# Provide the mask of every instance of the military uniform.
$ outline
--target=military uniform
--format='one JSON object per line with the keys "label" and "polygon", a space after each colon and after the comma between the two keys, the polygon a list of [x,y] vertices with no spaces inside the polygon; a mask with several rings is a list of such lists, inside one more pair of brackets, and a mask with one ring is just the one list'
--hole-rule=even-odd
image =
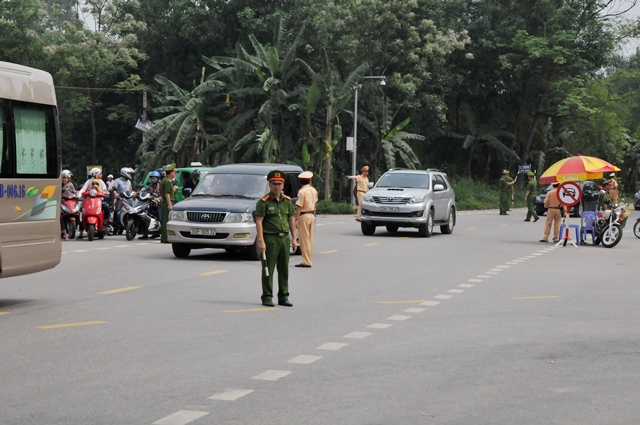
{"label": "military uniform", "polygon": [[[169,217],[169,205],[173,206],[176,199],[175,192],[173,188],[173,179],[169,177],[168,173],[176,168],[176,164],[171,164],[165,167],[167,174],[160,183],[160,191],[161,199],[160,203],[161,211],[161,243],[168,243],[167,230],[167,224]],[[167,200],[166,194],[168,194],[170,203]]]}
{"label": "military uniform", "polygon": [[309,182],[308,184],[303,184],[302,188],[298,191],[298,199],[295,205],[298,212],[298,234],[302,255],[302,263],[295,266],[297,267],[311,267],[311,258],[313,250],[314,229],[316,218],[316,205],[318,201],[318,194],[316,189],[311,186],[310,181],[313,175],[310,171],[301,173],[298,177],[303,182]]}
{"label": "military uniform", "polygon": [[534,222],[538,222],[539,218],[534,208],[537,191],[537,182],[535,179],[535,174],[530,171],[526,174],[530,179],[527,184],[526,188],[528,195],[526,198],[526,204],[528,209],[525,221],[529,221],[533,216]]}
{"label": "military uniform", "polygon": [[547,242],[551,231],[552,221],[554,226],[553,238],[553,242],[558,242],[559,238],[559,230],[560,230],[562,214],[561,209],[565,207],[560,204],[557,195],[557,186],[560,184],[556,182],[557,183],[553,183],[554,188],[547,193],[544,203],[545,208],[547,208],[547,215],[545,225],[544,235],[540,242]]}
{"label": "military uniform", "polygon": [[[608,208],[612,208],[614,206],[614,202],[610,193],[610,188],[608,192],[605,188],[605,193],[600,195],[600,196],[598,200],[598,210],[606,209],[604,207],[605,203],[607,207]],[[603,187],[607,185],[611,186],[612,179],[607,179],[609,180],[606,180],[602,183]]]}
{"label": "military uniform", "polygon": [[[256,205],[256,219],[261,218],[261,224],[257,225],[258,239],[262,238],[266,247],[266,262],[262,270],[262,304],[268,306],[273,306],[273,272],[277,267],[278,277],[278,305],[292,306],[288,300],[289,295],[288,284],[288,266],[290,254],[290,241],[289,232],[295,237],[295,219],[296,212],[290,198],[282,193],[278,199],[271,192],[259,200]],[[283,171],[274,170],[266,177],[270,181],[284,181],[284,175]],[[264,267],[265,265],[268,271],[268,277],[265,273]]]}
{"label": "military uniform", "polygon": [[509,196],[509,189],[510,183],[514,181],[508,175],[508,171],[504,170],[501,178],[499,181],[499,201],[500,215],[507,215],[507,211],[510,209]]}

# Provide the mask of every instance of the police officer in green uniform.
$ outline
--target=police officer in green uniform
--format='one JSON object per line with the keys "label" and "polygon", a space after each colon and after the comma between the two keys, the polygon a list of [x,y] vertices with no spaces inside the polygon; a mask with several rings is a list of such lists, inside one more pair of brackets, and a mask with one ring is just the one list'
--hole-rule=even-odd
{"label": "police officer in green uniform", "polygon": [[534,208],[537,191],[537,182],[535,179],[535,174],[531,171],[527,171],[528,182],[526,188],[525,201],[528,209],[526,217],[524,221],[529,222],[532,217],[536,223],[539,219],[539,218]]}
{"label": "police officer in green uniform", "polygon": [[613,201],[611,196],[608,192],[612,185],[612,179],[607,179],[602,182],[602,188],[604,192],[600,194],[598,201],[598,210],[602,210],[609,209],[614,207]]}
{"label": "police officer in green uniform", "polygon": [[[499,181],[499,201],[500,215],[508,215],[507,211],[510,209],[509,201],[508,197],[509,191],[509,186],[515,185],[515,181],[509,177],[509,170],[503,170],[501,179]],[[513,192],[513,189],[510,190]]]}
{"label": "police officer in green uniform", "polygon": [[160,203],[161,211],[161,243],[168,243],[167,232],[167,223],[169,219],[169,212],[171,211],[176,199],[175,192],[178,188],[173,186],[173,180],[175,179],[176,171],[176,163],[168,164],[164,169],[166,175],[162,180],[160,184],[160,191],[161,199]]}
{"label": "police officer in green uniform", "polygon": [[[289,197],[282,193],[285,179],[285,173],[279,170],[272,170],[267,177],[269,183],[270,193],[258,201],[256,207],[256,225],[258,249],[261,254],[266,253],[266,264],[263,264],[262,277],[262,305],[273,308],[273,272],[277,267],[279,288],[278,297],[278,305],[291,307],[292,303],[288,299],[289,295],[288,286],[288,266],[290,254],[289,245],[290,243],[294,253],[297,249],[296,234],[296,210]],[[268,274],[264,272],[266,267]]]}

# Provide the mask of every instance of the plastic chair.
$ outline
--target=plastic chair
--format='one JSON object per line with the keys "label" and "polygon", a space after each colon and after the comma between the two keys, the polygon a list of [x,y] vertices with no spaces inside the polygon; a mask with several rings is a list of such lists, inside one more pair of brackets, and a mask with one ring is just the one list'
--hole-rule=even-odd
{"label": "plastic chair", "polygon": [[582,238],[581,240],[580,231],[580,226],[576,224],[568,224],[568,225],[563,223],[560,228],[559,236],[561,240],[564,238],[564,229],[568,227],[569,229],[573,229],[575,230],[576,240],[577,244],[580,245]]}
{"label": "plastic chair", "polygon": [[592,238],[592,243],[595,244],[596,231],[595,230],[595,224],[597,220],[597,213],[594,211],[583,211],[581,218],[582,240],[586,242],[586,238],[587,234],[590,234]]}

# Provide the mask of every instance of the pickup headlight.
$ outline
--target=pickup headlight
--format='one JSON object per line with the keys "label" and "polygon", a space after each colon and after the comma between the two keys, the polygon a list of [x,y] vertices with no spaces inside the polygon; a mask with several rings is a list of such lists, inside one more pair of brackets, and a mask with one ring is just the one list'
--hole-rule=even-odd
{"label": "pickup headlight", "polygon": [[253,218],[251,214],[246,212],[244,213],[229,213],[225,220],[225,223],[234,223],[253,222]]}
{"label": "pickup headlight", "polygon": [[178,211],[172,210],[169,215],[169,219],[171,220],[178,221],[186,221],[185,218],[185,212],[183,211]]}
{"label": "pickup headlight", "polygon": [[373,202],[373,196],[371,195],[365,194],[363,198],[363,201],[366,202]]}
{"label": "pickup headlight", "polygon": [[426,196],[414,196],[406,203],[411,204],[421,203],[425,201]]}

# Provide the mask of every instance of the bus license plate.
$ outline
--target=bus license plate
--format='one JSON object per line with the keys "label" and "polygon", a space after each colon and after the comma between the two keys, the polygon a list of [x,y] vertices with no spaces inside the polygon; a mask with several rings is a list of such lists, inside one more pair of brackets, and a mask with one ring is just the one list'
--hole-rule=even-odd
{"label": "bus license plate", "polygon": [[381,209],[383,211],[395,212],[399,212],[399,207],[394,207],[382,206]]}
{"label": "bus license plate", "polygon": [[196,228],[191,228],[191,235],[213,236],[217,235],[216,234],[216,229]]}

